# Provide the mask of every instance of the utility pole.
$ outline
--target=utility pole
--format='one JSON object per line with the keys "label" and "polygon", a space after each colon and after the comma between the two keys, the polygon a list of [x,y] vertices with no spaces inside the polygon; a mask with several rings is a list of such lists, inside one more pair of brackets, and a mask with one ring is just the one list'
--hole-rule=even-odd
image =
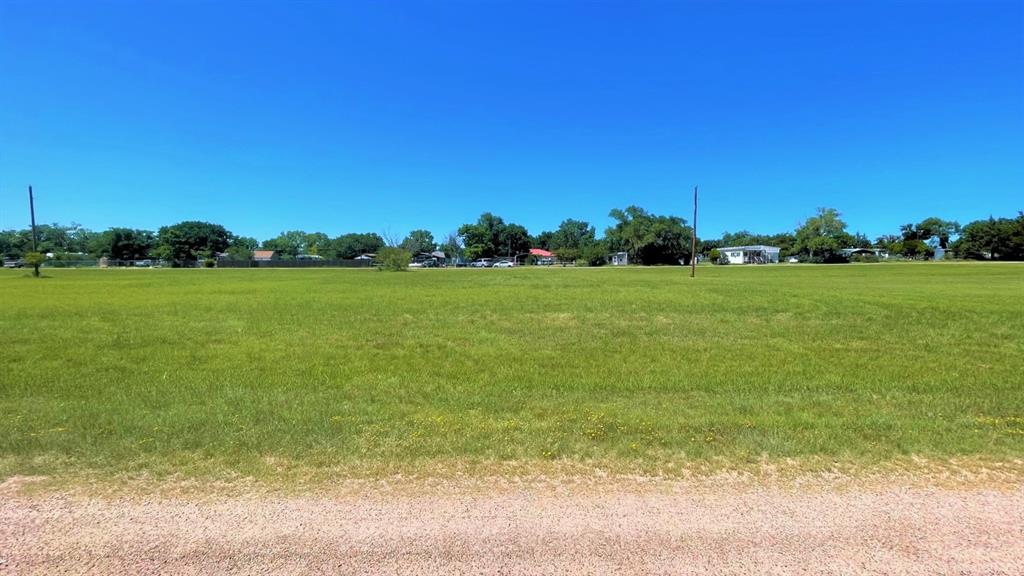
{"label": "utility pole", "polygon": [[35,216],[34,209],[34,200],[32,186],[30,185],[28,186],[30,205],[31,224],[32,232],[32,240],[33,252],[37,252],[37,236]]}
{"label": "utility pole", "polygon": [[694,186],[694,206],[692,227],[691,250],[691,278],[695,278],[696,263],[697,259],[696,246],[697,220],[697,199],[698,187]]}

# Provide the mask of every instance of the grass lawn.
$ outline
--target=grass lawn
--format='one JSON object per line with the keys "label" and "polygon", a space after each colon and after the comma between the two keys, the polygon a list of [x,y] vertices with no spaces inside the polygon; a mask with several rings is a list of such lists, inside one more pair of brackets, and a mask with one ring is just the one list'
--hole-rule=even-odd
{"label": "grass lawn", "polygon": [[733,466],[766,461],[833,461],[870,466],[912,456],[938,460],[962,457],[1009,461],[1024,457],[1024,265],[935,263],[826,266],[702,267],[694,281],[683,268],[440,270],[382,273],[372,270],[50,270],[38,281],[17,270],[0,272],[0,476],[39,475],[59,477],[312,478],[377,470],[405,471],[491,463],[592,463],[662,473],[693,465]]}

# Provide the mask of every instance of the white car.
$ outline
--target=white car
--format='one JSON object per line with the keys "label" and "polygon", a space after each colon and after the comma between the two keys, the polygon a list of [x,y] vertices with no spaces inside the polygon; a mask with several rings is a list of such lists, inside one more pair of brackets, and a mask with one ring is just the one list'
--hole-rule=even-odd
{"label": "white car", "polygon": [[493,264],[493,268],[510,268],[514,266],[514,263],[510,261],[500,261]]}
{"label": "white car", "polygon": [[798,263],[799,261],[800,260],[796,257],[792,257],[788,259],[789,264],[790,263]]}

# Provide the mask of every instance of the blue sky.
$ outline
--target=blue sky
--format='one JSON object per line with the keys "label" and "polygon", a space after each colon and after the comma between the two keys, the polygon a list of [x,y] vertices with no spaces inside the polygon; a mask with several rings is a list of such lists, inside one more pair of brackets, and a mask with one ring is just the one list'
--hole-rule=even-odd
{"label": "blue sky", "polygon": [[427,228],[440,237],[489,210],[539,233],[568,217],[589,220],[603,231],[610,208],[636,204],[656,212],[689,216],[692,185],[701,185],[700,236],[744,229],[762,232],[789,231],[819,206],[838,207],[854,232],[895,233],[899,224],[934,215],[964,221],[1024,210],[1024,2],[561,3],[557,2],[66,2],[0,1],[0,228],[26,226],[26,185],[35,185],[40,221],[151,228],[185,219],[213,220],[240,234],[268,238],[283,230],[388,232],[399,237],[412,228]]}

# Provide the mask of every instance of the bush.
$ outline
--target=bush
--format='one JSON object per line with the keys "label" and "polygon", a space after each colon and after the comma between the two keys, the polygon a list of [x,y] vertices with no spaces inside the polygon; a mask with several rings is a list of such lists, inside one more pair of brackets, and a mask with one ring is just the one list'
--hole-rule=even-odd
{"label": "bush", "polygon": [[403,249],[395,247],[386,247],[379,250],[376,257],[375,262],[379,270],[390,271],[400,271],[407,270],[412,258],[412,254]]}
{"label": "bush", "polygon": [[33,276],[38,277],[40,276],[39,267],[45,262],[46,258],[44,255],[38,252],[29,252],[24,255],[23,260],[26,265],[33,267]]}
{"label": "bush", "polygon": [[836,264],[849,263],[850,259],[845,255],[839,252],[827,252],[827,253],[810,256],[802,260],[804,263],[821,264]]}
{"label": "bush", "polygon": [[203,266],[206,268],[212,268],[216,266],[216,260],[212,258],[205,258],[203,261]]}
{"label": "bush", "polygon": [[721,255],[720,251],[716,248],[711,250],[708,255],[709,260],[713,264],[720,264]]}
{"label": "bush", "polygon": [[880,261],[879,257],[873,254],[855,254],[850,257],[850,262],[867,263],[876,263]]}

